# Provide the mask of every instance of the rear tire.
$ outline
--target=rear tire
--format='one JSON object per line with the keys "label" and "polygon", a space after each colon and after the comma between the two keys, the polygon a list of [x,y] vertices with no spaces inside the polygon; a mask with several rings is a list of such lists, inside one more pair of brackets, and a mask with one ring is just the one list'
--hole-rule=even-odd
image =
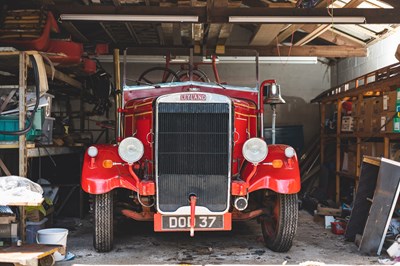
{"label": "rear tire", "polygon": [[94,230],[93,243],[94,247],[97,252],[107,252],[112,250],[113,246],[113,192],[108,192],[108,193],[96,195],[94,197]]}
{"label": "rear tire", "polygon": [[297,230],[298,216],[298,211],[297,194],[277,194],[275,198],[275,204],[273,210],[273,215],[269,217],[261,217],[261,225],[264,241],[266,246],[270,249],[276,252],[285,252],[289,251],[291,247]]}

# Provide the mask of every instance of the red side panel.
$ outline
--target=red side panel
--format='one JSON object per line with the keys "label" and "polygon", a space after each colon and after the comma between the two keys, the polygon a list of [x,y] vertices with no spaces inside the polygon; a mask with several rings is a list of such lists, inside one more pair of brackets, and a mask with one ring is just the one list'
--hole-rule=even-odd
{"label": "red side panel", "polygon": [[111,160],[114,162],[123,162],[118,153],[118,147],[115,145],[95,145],[98,149],[98,154],[93,165],[90,163],[91,159],[85,151],[82,171],[81,184],[83,190],[91,194],[101,194],[106,193],[115,188],[126,188],[132,190],[137,191],[137,185],[135,180],[130,174],[127,166],[114,166],[111,168],[103,168],[103,160]]}
{"label": "red side panel", "polygon": [[[247,163],[242,171],[241,176],[243,180],[249,183],[249,192],[255,191],[261,189],[270,189],[276,192],[284,194],[294,194],[299,192],[301,187],[300,172],[296,155],[288,160],[284,153],[285,148],[290,146],[278,144],[279,145],[268,145],[269,152],[267,158],[257,166],[257,170],[253,177],[250,176],[254,166],[250,163]],[[282,168],[274,168],[270,165],[273,160],[282,160],[283,164]]]}

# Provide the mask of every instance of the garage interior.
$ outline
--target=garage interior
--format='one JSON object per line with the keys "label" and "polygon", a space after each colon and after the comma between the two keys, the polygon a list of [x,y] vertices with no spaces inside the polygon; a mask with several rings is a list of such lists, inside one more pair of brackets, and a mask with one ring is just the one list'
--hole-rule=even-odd
{"label": "garage interior", "polygon": [[[397,237],[400,233],[400,209],[398,205],[400,170],[400,2],[395,0],[124,0],[0,0],[0,265],[83,265],[178,264],[394,264],[400,258]],[[228,202],[228,213],[232,213],[232,230],[213,232],[195,231],[193,238],[189,234],[189,219],[185,232],[154,232],[152,205],[148,207],[137,193],[118,192],[118,196],[141,203],[141,213],[124,201],[111,200],[112,248],[99,248],[96,225],[97,197],[86,191],[95,188],[83,177],[95,167],[96,157],[107,146],[118,147],[126,139],[145,139],[144,156],[160,145],[155,124],[136,123],[140,118],[126,119],[132,115],[128,109],[142,110],[140,104],[129,105],[129,99],[139,98],[142,104],[157,109],[169,86],[173,87],[187,81],[191,95],[207,95],[210,91],[229,96],[236,107],[244,104],[248,112],[246,138],[263,138],[271,154],[274,144],[289,144],[297,154],[299,191],[295,191],[297,232],[287,252],[273,252],[260,228],[264,218],[251,208],[250,192],[244,192],[245,207],[241,217],[238,205]],[[152,174],[136,177],[155,162],[139,159],[123,165],[138,182],[153,182]],[[261,161],[252,162],[244,155],[248,163],[232,160],[232,180],[244,181],[245,166],[262,167]],[[55,230],[65,238],[54,243],[40,243],[40,230]],[[235,121],[229,139],[232,151],[241,137]],[[116,161],[104,160],[101,169],[115,168]],[[196,209],[196,195],[190,193],[187,205]],[[245,103],[241,90],[260,102]],[[111,187],[122,174],[116,179],[98,186]],[[141,127],[151,131],[143,135]],[[206,197],[198,196],[198,205]]]}

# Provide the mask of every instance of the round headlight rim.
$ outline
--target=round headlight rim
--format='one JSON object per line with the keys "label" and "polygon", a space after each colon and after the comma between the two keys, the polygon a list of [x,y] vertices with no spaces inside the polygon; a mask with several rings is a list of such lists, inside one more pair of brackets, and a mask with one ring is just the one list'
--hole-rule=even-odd
{"label": "round headlight rim", "polygon": [[[118,154],[121,158],[124,161],[129,164],[133,164],[140,160],[143,157],[144,153],[144,146],[142,142],[138,138],[134,137],[129,137],[125,138],[119,143],[118,148]],[[140,152],[132,161],[130,158],[126,158],[126,156],[121,152],[122,148],[125,148],[125,142],[132,140],[138,144],[140,145]],[[129,145],[128,143],[127,145]]]}
{"label": "round headlight rim", "polygon": [[294,156],[296,153],[294,148],[290,146],[289,146],[287,147],[286,147],[284,152],[286,157],[290,159],[290,158],[294,157]]}
{"label": "round headlight rim", "polygon": [[[98,153],[98,148],[94,146],[90,146],[87,150],[88,156],[92,158],[93,158],[97,157]],[[92,154],[95,153],[94,155]]]}
{"label": "round headlight rim", "polygon": [[[255,164],[257,164],[265,160],[268,154],[268,146],[266,142],[262,139],[257,137],[254,137],[247,140],[246,141],[243,145],[242,149],[242,153],[245,159],[249,162]],[[265,146],[265,154],[257,160],[250,160],[252,159],[248,157],[246,153],[246,146],[250,144],[247,144],[251,142],[252,141],[260,141],[260,144],[264,146]]]}

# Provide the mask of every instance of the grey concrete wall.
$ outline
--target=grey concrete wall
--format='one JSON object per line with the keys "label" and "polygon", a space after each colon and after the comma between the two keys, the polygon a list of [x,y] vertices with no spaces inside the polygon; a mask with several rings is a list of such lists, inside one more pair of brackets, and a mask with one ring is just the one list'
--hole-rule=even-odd
{"label": "grey concrete wall", "polygon": [[[260,64],[260,80],[271,79],[276,79],[281,86],[282,94],[288,104],[277,107],[277,125],[303,125],[305,139],[305,143],[310,142],[314,136],[319,133],[319,112],[318,105],[310,104],[310,100],[326,89],[330,88],[330,70],[328,66],[320,63],[303,65],[301,64]],[[226,82],[233,85],[240,85],[254,87],[256,83],[255,65],[251,63],[243,63],[239,64],[227,63],[220,63],[218,67],[219,74],[222,82]],[[136,80],[143,71],[151,67],[155,66],[155,64],[135,63],[128,63],[127,79]],[[271,110],[267,105],[264,122],[268,128],[271,122]],[[205,66],[201,68],[207,73],[211,80],[215,80],[210,66]],[[113,65],[110,63],[103,63],[104,68],[113,75]],[[114,117],[111,109],[111,118]],[[90,124],[90,129],[94,126]],[[163,64],[158,65],[163,67]]]}
{"label": "grey concrete wall", "polygon": [[398,62],[395,57],[395,53],[396,49],[400,42],[400,30],[392,35],[385,39],[373,45],[368,48],[369,53],[367,57],[356,57],[344,59],[340,60],[336,65],[332,67],[332,87],[338,85],[342,84],[348,81],[373,71],[391,64]]}

